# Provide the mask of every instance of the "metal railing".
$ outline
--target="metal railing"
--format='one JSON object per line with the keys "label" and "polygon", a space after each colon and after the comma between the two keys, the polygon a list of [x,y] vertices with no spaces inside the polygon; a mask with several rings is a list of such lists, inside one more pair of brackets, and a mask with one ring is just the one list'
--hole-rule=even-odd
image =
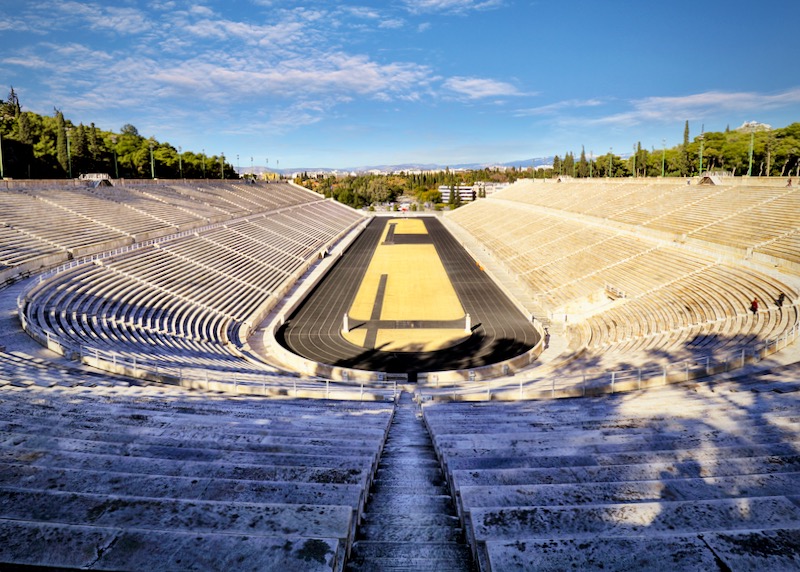
{"label": "metal railing", "polygon": [[422,398],[440,398],[458,400],[517,400],[598,395],[622,392],[687,381],[738,369],[749,363],[758,362],[796,342],[800,334],[800,320],[780,336],[719,353],[703,355],[674,362],[629,369],[598,372],[586,371],[580,374],[570,376],[556,375],[542,379],[526,377],[522,371],[519,381],[499,380],[472,388],[467,384],[436,384],[421,389]]}

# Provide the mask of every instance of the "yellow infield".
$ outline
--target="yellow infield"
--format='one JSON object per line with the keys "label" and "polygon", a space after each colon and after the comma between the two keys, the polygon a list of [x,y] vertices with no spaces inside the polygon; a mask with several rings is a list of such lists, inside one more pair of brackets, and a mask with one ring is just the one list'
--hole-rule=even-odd
{"label": "yellow infield", "polygon": [[[366,325],[357,324],[371,320],[411,321],[465,320],[465,312],[433,244],[402,244],[403,235],[427,235],[427,229],[421,219],[391,219],[384,230],[348,314],[354,329],[343,334],[349,342],[362,347],[373,347],[385,351],[431,351],[452,346],[470,336],[462,327],[458,329],[427,328],[421,327],[404,329],[392,328],[380,328],[369,337]],[[393,224],[398,244],[385,244]]]}

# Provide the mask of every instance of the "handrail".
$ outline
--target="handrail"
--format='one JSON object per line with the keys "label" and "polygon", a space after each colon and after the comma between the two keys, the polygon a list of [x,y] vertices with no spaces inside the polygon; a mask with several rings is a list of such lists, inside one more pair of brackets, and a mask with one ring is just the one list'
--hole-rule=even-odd
{"label": "handrail", "polygon": [[582,396],[615,393],[686,381],[742,368],[748,363],[760,361],[796,342],[800,334],[800,319],[789,329],[779,336],[756,343],[746,345],[718,354],[708,354],[646,368],[635,368],[594,373],[586,371],[581,374],[572,376],[553,376],[546,379],[521,377],[517,383],[510,379],[498,380],[473,388],[458,384],[430,384],[421,391],[422,399],[444,398],[477,400],[516,399],[533,399]]}

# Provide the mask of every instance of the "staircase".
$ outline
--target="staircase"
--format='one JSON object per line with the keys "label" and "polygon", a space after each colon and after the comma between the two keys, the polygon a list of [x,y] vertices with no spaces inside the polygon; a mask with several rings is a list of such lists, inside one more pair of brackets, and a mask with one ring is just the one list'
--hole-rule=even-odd
{"label": "staircase", "polygon": [[409,393],[403,392],[393,419],[366,508],[346,570],[350,572],[402,570],[474,571],[472,558],[434,451],[431,439]]}

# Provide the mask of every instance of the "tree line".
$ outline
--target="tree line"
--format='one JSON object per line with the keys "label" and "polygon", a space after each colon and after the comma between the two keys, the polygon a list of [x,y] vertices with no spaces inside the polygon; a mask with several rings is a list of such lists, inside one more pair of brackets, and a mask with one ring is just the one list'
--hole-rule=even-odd
{"label": "tree line", "polygon": [[[550,178],[558,176],[587,177],[687,177],[707,171],[721,171],[740,176],[787,176],[800,173],[800,122],[782,128],[770,129],[762,125],[746,125],[739,129],[702,133],[692,138],[686,120],[682,144],[669,148],[644,148],[639,141],[627,152],[615,154],[613,148],[599,156],[582,148],[577,160],[573,151],[555,156],[551,168],[480,169],[467,171],[442,171],[384,176],[368,175],[314,178],[300,177],[298,182],[356,208],[393,201],[403,194],[414,197],[419,203],[436,203],[441,200],[437,189],[442,185],[472,184],[477,181],[512,182],[519,178]],[[235,170],[225,157],[183,150],[165,142],[143,137],[133,125],[123,125],[118,133],[99,129],[94,125],[75,124],[55,108],[51,117],[23,110],[13,86],[6,100],[0,100],[0,129],[3,175],[12,178],[70,178],[85,173],[106,173],[115,178],[238,178]]]}
{"label": "tree line", "polygon": [[2,143],[3,175],[10,178],[54,179],[75,177],[87,173],[105,173],[114,178],[239,178],[233,166],[221,156],[182,150],[152,137],[144,138],[132,124],[123,125],[118,133],[99,129],[92,123],[87,126],[81,123],[77,125],[65,118],[61,110],[55,108],[51,117],[23,110],[17,95],[12,87],[7,100],[0,100],[0,136]]}
{"label": "tree line", "polygon": [[683,143],[671,148],[643,148],[640,141],[633,146],[625,159],[613,153],[613,149],[599,156],[590,155],[588,159],[583,148],[577,161],[572,152],[554,158],[553,170],[543,176],[602,177],[685,177],[698,175],[702,172],[722,172],[737,176],[787,176],[800,173],[800,123],[794,123],[784,128],[772,129],[760,124],[745,125],[735,131],[728,128],[723,132],[704,132],[690,140],[689,121],[684,126]]}

